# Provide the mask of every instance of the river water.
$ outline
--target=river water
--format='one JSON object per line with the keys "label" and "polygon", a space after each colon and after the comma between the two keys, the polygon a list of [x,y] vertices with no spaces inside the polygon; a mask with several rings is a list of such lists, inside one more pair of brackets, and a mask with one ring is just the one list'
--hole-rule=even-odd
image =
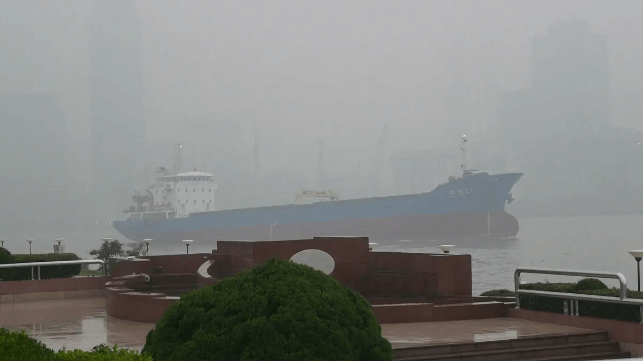
{"label": "river water", "polygon": [[[643,249],[643,215],[624,215],[616,216],[544,217],[519,219],[521,228],[516,240],[489,240],[481,239],[457,244],[451,253],[460,254],[466,253],[472,255],[473,287],[474,295],[492,289],[504,288],[511,289],[513,285],[513,273],[517,267],[539,267],[620,272],[626,276],[630,289],[636,289],[636,262],[626,251],[633,249]],[[74,252],[83,258],[91,258],[88,253],[92,249],[99,247],[101,237],[110,237],[124,241],[126,240],[108,225],[93,230],[60,232],[63,234],[3,235],[7,239],[6,248],[13,253],[29,253],[29,246],[25,239],[33,237],[32,252],[52,252],[55,238],[64,237],[65,252]],[[432,253],[441,251],[436,247],[445,242],[426,240],[406,240],[374,245],[373,251],[427,252]],[[178,240],[176,245],[165,246],[161,247],[152,243],[150,247],[150,254],[169,254],[186,252],[184,247]],[[216,246],[212,244],[193,244],[190,248],[190,252],[209,252]],[[522,278],[527,281],[546,280],[543,276],[526,275]],[[611,286],[617,286],[619,282],[609,280],[605,283]],[[549,276],[548,280],[553,281],[563,279]],[[566,277],[571,281],[576,278]]]}

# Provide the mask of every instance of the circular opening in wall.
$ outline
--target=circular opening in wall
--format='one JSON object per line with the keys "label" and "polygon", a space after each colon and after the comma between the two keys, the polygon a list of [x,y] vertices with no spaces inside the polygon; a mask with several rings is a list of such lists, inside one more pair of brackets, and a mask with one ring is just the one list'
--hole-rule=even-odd
{"label": "circular opening in wall", "polygon": [[321,271],[328,275],[334,270],[335,264],[334,259],[327,253],[323,251],[319,250],[311,249],[307,249],[299,252],[292,256],[290,260],[296,263],[306,265],[313,268],[313,269]]}

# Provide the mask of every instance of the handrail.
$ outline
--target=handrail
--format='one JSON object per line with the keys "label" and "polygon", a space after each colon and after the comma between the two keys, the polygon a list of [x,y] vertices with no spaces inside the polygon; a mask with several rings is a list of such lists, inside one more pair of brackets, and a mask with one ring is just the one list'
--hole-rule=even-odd
{"label": "handrail", "polygon": [[103,271],[106,276],[106,272],[105,261],[101,260],[72,260],[70,261],[56,261],[38,262],[18,263],[4,264],[0,264],[0,268],[12,268],[31,267],[31,272],[32,280],[34,280],[34,267],[38,267],[38,278],[40,281],[40,266],[55,266],[64,265],[87,264],[101,264],[103,267]]}
{"label": "handrail", "polygon": [[[627,284],[625,276],[620,273],[593,271],[585,271],[557,269],[531,268],[517,268],[514,274],[514,280],[516,303],[516,308],[519,309],[520,305],[519,295],[525,295],[561,298],[565,299],[564,304],[564,315],[568,314],[567,300],[571,300],[571,307],[568,312],[573,316],[579,316],[578,300],[589,301],[598,301],[612,303],[634,305],[639,305],[641,320],[643,325],[643,299],[637,299],[627,298]],[[520,275],[523,273],[576,276],[616,279],[620,281],[620,298],[605,296],[591,295],[535,290],[520,290]]]}

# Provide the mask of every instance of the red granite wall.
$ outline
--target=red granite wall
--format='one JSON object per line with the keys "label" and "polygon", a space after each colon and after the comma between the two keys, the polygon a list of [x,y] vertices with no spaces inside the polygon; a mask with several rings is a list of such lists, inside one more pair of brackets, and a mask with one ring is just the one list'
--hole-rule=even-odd
{"label": "red granite wall", "polygon": [[[372,295],[386,295],[388,282],[383,282],[380,287],[378,281],[387,279],[392,274],[398,275],[399,282],[405,282],[409,284],[407,293],[402,295],[418,295],[423,294],[444,297],[454,296],[463,297],[472,297],[472,282],[471,255],[459,255],[383,252],[370,252],[370,265],[374,280],[372,285],[373,289],[368,293]],[[417,292],[424,289],[423,293],[410,293],[413,288]]]}
{"label": "red granite wall", "polygon": [[590,329],[599,330],[608,332],[610,339],[616,341],[637,344],[643,344],[643,324],[632,322],[593,318],[580,316],[578,317],[561,314],[512,308],[508,310],[508,316],[514,318],[522,319],[539,322],[555,324]]}
{"label": "red granite wall", "polygon": [[109,281],[110,277],[102,277],[88,277],[66,278],[40,280],[12,281],[6,281],[0,282],[0,295],[37,293],[48,292],[73,291],[103,289],[105,288],[105,283]]}
{"label": "red granite wall", "polygon": [[196,274],[197,270],[207,259],[210,254],[204,253],[196,254],[165,255],[159,256],[147,256],[139,257],[140,260],[121,260],[112,266],[110,270],[110,275],[114,277],[119,277],[136,273],[143,273],[148,274],[157,273],[157,268],[161,268],[160,273],[171,274],[189,273]]}
{"label": "red granite wall", "polygon": [[106,305],[106,310],[108,315],[115,318],[139,322],[155,323],[159,321],[167,309],[180,298],[176,297],[156,296],[152,294],[147,294],[135,292],[119,292],[109,290]]}
{"label": "red granite wall", "polygon": [[374,305],[373,310],[380,324],[397,323],[432,322],[491,318],[507,317],[509,306],[498,302],[490,302],[488,303],[479,303],[444,305],[435,305],[431,303],[405,304]]}

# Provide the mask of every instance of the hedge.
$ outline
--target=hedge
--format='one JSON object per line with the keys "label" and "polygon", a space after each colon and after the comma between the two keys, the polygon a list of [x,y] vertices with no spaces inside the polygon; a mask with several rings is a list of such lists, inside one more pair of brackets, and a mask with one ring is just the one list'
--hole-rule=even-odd
{"label": "hedge", "polygon": [[22,361],[26,360],[33,361],[153,361],[148,356],[142,355],[139,352],[125,349],[115,346],[111,347],[104,345],[98,345],[88,352],[79,350],[62,350],[55,352],[40,342],[28,336],[24,331],[15,332],[0,327],[0,360],[15,361]]}
{"label": "hedge", "polygon": [[[566,293],[594,295],[606,296],[620,298],[620,289],[616,288],[609,288],[599,280],[593,279],[584,279],[576,283],[530,283],[521,285],[521,289],[528,290],[537,290]],[[578,300],[580,316],[627,321],[640,322],[641,318],[638,305],[628,305],[595,301],[588,301]],[[527,295],[520,295],[519,298],[521,308],[530,310],[557,313],[564,313],[564,299],[548,297]],[[643,299],[643,292],[632,291],[627,290],[627,298]],[[568,309],[571,308],[568,301]]]}
{"label": "hedge", "polygon": [[[79,260],[80,258],[75,254],[71,253],[55,254],[51,253],[49,254],[15,254],[11,256],[10,262],[4,263],[21,263],[38,262],[61,261]],[[81,265],[65,265],[61,266],[44,266],[40,267],[40,279],[63,278],[69,278],[78,275],[81,269]],[[31,267],[22,267],[20,268],[12,268],[0,270],[0,279],[7,281],[14,280],[31,280]],[[37,267],[34,267],[34,278],[37,278]]]}

